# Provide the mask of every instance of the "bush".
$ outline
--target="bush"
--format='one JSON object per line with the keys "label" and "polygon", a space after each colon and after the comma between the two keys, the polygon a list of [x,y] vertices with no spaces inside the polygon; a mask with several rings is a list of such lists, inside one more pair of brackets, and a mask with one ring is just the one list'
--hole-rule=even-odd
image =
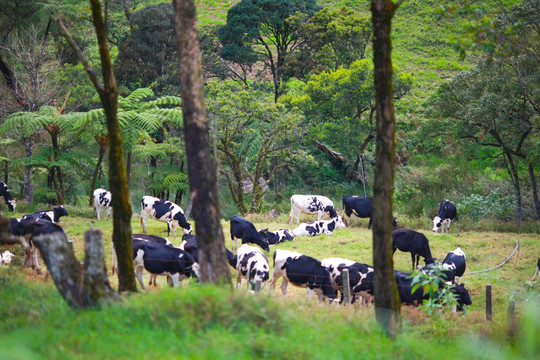
{"label": "bush", "polygon": [[458,203],[457,206],[459,214],[463,215],[467,215],[471,217],[476,221],[480,219],[487,218],[508,219],[512,218],[513,212],[515,208],[515,203],[512,197],[508,196],[500,196],[498,191],[493,191],[486,196],[475,194],[462,198]]}

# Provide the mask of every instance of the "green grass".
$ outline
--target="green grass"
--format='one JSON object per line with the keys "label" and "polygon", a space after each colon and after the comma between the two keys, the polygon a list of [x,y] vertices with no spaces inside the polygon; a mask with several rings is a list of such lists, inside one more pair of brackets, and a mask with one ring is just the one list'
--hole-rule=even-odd
{"label": "green grass", "polygon": [[[31,270],[21,269],[22,250],[13,250],[19,255],[8,269],[0,269],[0,350],[0,359],[111,358],[253,358],[290,359],[357,358],[376,359],[399,358],[451,358],[457,348],[468,358],[526,358],[540,347],[540,318],[525,314],[524,301],[518,301],[518,308],[523,314],[522,332],[515,341],[509,343],[507,335],[507,306],[511,295],[517,292],[518,299],[527,295],[525,283],[532,275],[540,243],[540,235],[528,233],[506,233],[462,231],[453,223],[452,234],[438,235],[422,230],[429,238],[433,255],[442,260],[448,251],[461,247],[467,254],[468,271],[482,270],[499,264],[513,251],[515,238],[520,244],[520,250],[508,264],[494,271],[463,277],[462,281],[469,289],[473,302],[464,315],[455,316],[448,320],[427,317],[418,309],[403,306],[404,330],[396,341],[387,340],[377,329],[373,308],[333,306],[307,301],[306,290],[290,286],[287,298],[281,295],[279,287],[270,296],[266,286],[260,295],[251,296],[242,289],[220,289],[202,286],[191,280],[180,289],[167,288],[164,277],[159,279],[158,287],[126,298],[122,302],[104,306],[101,310],[75,311],[68,308],[46,275],[38,276]],[[334,234],[310,238],[301,237],[276,247],[297,251],[319,259],[337,256],[371,264],[371,232],[366,229],[367,220],[354,218],[350,228],[336,230]],[[81,215],[63,217],[63,226],[79,257],[83,257],[83,233],[92,225],[103,230],[107,257],[106,262],[110,269],[112,221],[95,221],[90,210],[67,209]],[[258,228],[269,227],[272,231],[286,226],[287,215],[282,214],[271,220],[262,215],[247,216]],[[494,322],[485,323],[485,286],[488,282],[493,286]],[[395,269],[410,271],[410,255],[397,251],[394,257]],[[166,236],[164,223],[150,220],[148,233]],[[132,223],[133,233],[143,231],[136,213]],[[229,222],[224,220],[223,227],[228,248]],[[169,238],[176,246],[181,242],[179,233],[177,238]],[[110,276],[113,287],[117,284],[116,277]],[[307,215],[301,221],[312,220]],[[275,247],[268,254],[270,259]]]}

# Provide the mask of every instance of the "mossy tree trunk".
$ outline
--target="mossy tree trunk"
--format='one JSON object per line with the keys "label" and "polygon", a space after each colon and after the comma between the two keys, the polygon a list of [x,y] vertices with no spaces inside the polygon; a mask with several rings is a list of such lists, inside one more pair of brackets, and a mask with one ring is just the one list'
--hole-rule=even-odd
{"label": "mossy tree trunk", "polygon": [[124,158],[124,153],[120,126],[117,115],[117,108],[118,92],[107,38],[108,30],[107,7],[103,13],[100,0],[90,0],[92,19],[96,33],[101,63],[103,85],[99,80],[96,74],[85,58],[81,50],[73,40],[60,20],[57,20],[61,32],[73,49],[89,75],[100,97],[105,114],[109,138],[109,186],[112,194],[113,220],[113,242],[117,256],[118,266],[119,291],[137,291],[134,271],[131,232],[131,224],[132,210],[129,198],[127,175]]}
{"label": "mossy tree trunk", "polygon": [[175,32],[179,64],[183,117],[191,195],[193,203],[193,216],[197,233],[197,242],[201,272],[201,281],[219,284],[231,284],[231,275],[228,266],[225,248],[223,232],[220,221],[217,185],[217,169],[211,157],[209,137],[209,128],[203,98],[204,89],[203,84],[201,59],[196,18],[196,8],[193,0],[173,0]]}
{"label": "mossy tree trunk", "polygon": [[373,0],[371,8],[372,15],[374,62],[375,70],[374,74],[376,103],[376,158],[373,202],[377,205],[373,208],[373,265],[376,270],[374,276],[374,292],[376,317],[378,322],[389,336],[395,337],[400,328],[400,303],[394,273],[392,247],[392,234],[393,204],[395,155],[395,121],[393,99],[391,45],[391,21],[395,11],[402,1],[395,3],[389,0]]}

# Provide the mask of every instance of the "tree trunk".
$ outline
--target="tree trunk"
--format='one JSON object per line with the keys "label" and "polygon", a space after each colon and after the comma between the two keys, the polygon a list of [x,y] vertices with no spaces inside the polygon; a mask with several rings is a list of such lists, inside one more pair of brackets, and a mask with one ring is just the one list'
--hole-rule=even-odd
{"label": "tree trunk", "polygon": [[529,162],[528,167],[531,184],[533,195],[533,199],[536,212],[536,219],[540,221],[540,205],[539,201],[538,196],[537,186],[534,173],[534,164],[531,162]]}
{"label": "tree trunk", "polygon": [[64,234],[57,232],[50,234],[37,236],[32,240],[39,250],[53,280],[58,290],[70,307],[75,308],[99,307],[103,301],[118,299],[118,296],[110,286],[106,272],[102,237],[101,230],[90,230],[85,233],[85,250],[86,254],[84,264],[79,263]]}
{"label": "tree trunk", "polygon": [[178,56],[185,139],[191,195],[193,203],[193,215],[197,231],[197,242],[199,261],[201,268],[201,282],[231,285],[231,276],[225,250],[224,238],[219,215],[219,204],[217,188],[217,170],[212,160],[209,139],[209,130],[203,98],[204,89],[203,84],[201,58],[196,20],[196,8],[193,0],[173,0],[175,32]]}
{"label": "tree trunk", "polygon": [[[24,175],[24,199],[28,202],[29,206],[33,204],[33,199],[34,193],[32,181],[32,168],[30,165],[26,165]],[[33,134],[27,137],[23,137],[23,139],[25,150],[25,156],[28,158],[33,155],[33,151],[35,136],[37,135]]]}
{"label": "tree trunk", "polygon": [[516,202],[516,223],[519,225],[522,221],[522,201],[520,185],[519,175],[511,153],[503,147],[503,151],[506,161],[507,170],[510,176],[512,183],[514,187]]}
{"label": "tree trunk", "polygon": [[118,261],[119,291],[137,291],[133,261],[133,254],[131,232],[131,224],[132,210],[129,198],[129,193],[120,126],[117,115],[117,106],[118,92],[108,45],[107,32],[108,25],[103,18],[100,0],[90,0],[93,17],[93,22],[96,32],[99,48],[103,80],[103,85],[94,82],[100,96],[106,118],[109,137],[109,184],[112,195],[113,219],[113,241]]}
{"label": "tree trunk", "polygon": [[93,206],[94,198],[93,193],[94,191],[97,187],[97,180],[104,158],[107,148],[108,142],[107,140],[107,144],[104,145],[98,142],[100,144],[100,148],[98,161],[92,177],[90,189],[89,200],[89,206]]}
{"label": "tree trunk", "polygon": [[378,322],[389,336],[395,337],[400,329],[400,303],[394,274],[392,244],[393,194],[394,190],[395,132],[395,124],[393,100],[391,46],[391,20],[397,7],[392,1],[384,0],[373,0],[371,8],[374,39],[373,43],[375,72],[374,70],[376,106],[376,158],[373,202],[378,205],[373,208],[373,265],[376,270],[374,276],[374,292],[376,317]]}

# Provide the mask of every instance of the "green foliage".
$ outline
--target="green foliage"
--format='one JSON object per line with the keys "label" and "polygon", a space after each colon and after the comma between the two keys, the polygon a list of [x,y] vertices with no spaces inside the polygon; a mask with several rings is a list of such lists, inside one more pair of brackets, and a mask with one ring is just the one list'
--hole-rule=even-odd
{"label": "green foliage", "polygon": [[310,75],[317,74],[323,71],[334,71],[341,67],[348,67],[355,61],[367,57],[366,51],[371,35],[371,24],[369,18],[350,8],[344,6],[338,9],[323,8],[312,16],[304,13],[298,13],[290,17],[287,22],[298,29],[299,45],[288,57],[286,75],[295,77],[306,81]]}
{"label": "green foliage", "polygon": [[474,194],[462,198],[456,206],[460,215],[467,215],[471,217],[476,221],[482,218],[490,217],[488,218],[508,219],[510,218],[515,208],[515,203],[512,197],[508,196],[502,196],[495,190],[485,196]]}
{"label": "green foliage", "polygon": [[172,22],[173,11],[171,2],[147,6],[137,11],[132,14],[132,21],[134,28],[124,41],[120,43],[118,56],[115,62],[115,72],[118,76],[119,84],[126,87],[132,91],[138,88],[152,87],[159,94],[179,94],[179,77],[177,73],[177,59],[175,47],[174,28]]}
{"label": "green foliage", "polygon": [[424,294],[427,295],[427,299],[423,299],[423,304],[419,307],[424,310],[427,315],[432,316],[436,314],[440,314],[448,316],[451,313],[452,307],[456,306],[457,302],[456,296],[451,290],[454,285],[449,285],[440,279],[443,275],[443,268],[441,264],[435,263],[428,270],[422,269],[413,271],[415,272],[409,277],[412,278],[411,285],[412,285],[411,294],[415,293],[418,289],[422,288]]}

